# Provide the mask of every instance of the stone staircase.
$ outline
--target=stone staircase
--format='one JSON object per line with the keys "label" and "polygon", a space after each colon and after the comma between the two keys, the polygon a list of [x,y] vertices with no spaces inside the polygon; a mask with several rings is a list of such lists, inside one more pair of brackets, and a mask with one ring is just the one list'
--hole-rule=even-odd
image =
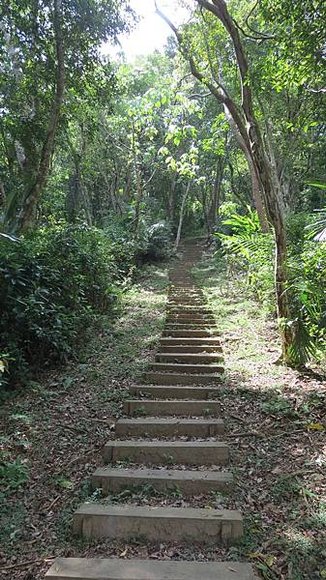
{"label": "stone staircase", "polygon": [[[195,244],[187,244],[181,263],[171,275],[171,285],[168,298],[166,323],[155,360],[144,376],[144,384],[130,387],[130,397],[124,403],[125,417],[116,422],[116,439],[106,444],[103,451],[104,466],[97,469],[92,477],[93,489],[101,488],[103,494],[116,493],[134,486],[149,485],[161,493],[176,488],[186,499],[213,492],[227,492],[234,482],[230,471],[217,471],[215,466],[226,466],[229,460],[229,447],[220,439],[224,432],[224,423],[220,416],[221,411],[218,397],[219,387],[224,375],[222,350],[214,319],[205,302],[202,291],[194,285],[190,272],[191,267],[200,258],[201,248]],[[235,510],[192,507],[146,506],[95,502],[82,504],[73,516],[73,532],[87,539],[119,539],[127,541],[135,537],[142,538],[143,542],[198,542],[209,545],[236,541],[243,536],[242,514]],[[239,562],[207,562],[74,558],[62,558],[56,560],[46,575],[47,580],[196,580],[252,580],[256,578],[251,565]],[[124,468],[117,462],[126,462]],[[134,467],[128,467],[130,461]]]}

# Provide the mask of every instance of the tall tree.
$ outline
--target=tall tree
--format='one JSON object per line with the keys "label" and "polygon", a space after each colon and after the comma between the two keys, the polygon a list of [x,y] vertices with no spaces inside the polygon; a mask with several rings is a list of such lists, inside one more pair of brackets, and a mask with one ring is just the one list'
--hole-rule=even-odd
{"label": "tall tree", "polygon": [[5,153],[2,181],[6,197],[4,212],[4,227],[8,230],[22,232],[33,223],[38,203],[48,177],[61,113],[64,106],[68,104],[67,96],[71,92],[78,95],[101,62],[100,47],[103,42],[115,39],[117,34],[128,27],[128,1],[118,2],[114,0],[90,0],[85,3],[73,3],[68,0],[33,0],[29,2],[18,3],[13,0],[9,0],[0,7],[1,28],[0,43],[0,55],[3,65],[1,88],[2,105],[0,119],[2,146]]}
{"label": "tall tree", "polygon": [[270,158],[260,128],[254,106],[254,96],[249,64],[244,44],[242,41],[239,29],[231,16],[224,0],[195,0],[200,9],[212,15],[222,26],[231,45],[231,57],[237,69],[239,86],[239,97],[238,101],[233,97],[230,88],[225,85],[221,78],[207,74],[205,68],[201,67],[197,62],[187,39],[159,9],[157,10],[174,32],[184,55],[188,60],[192,74],[209,89],[214,96],[223,106],[236,130],[247,151],[259,185],[268,219],[272,225],[275,235],[275,283],[277,310],[280,326],[282,341],[282,359],[287,363],[291,363],[291,350],[293,346],[295,328],[288,323],[292,319],[287,286],[288,279],[287,266],[287,245],[283,201],[279,187],[275,180]]}

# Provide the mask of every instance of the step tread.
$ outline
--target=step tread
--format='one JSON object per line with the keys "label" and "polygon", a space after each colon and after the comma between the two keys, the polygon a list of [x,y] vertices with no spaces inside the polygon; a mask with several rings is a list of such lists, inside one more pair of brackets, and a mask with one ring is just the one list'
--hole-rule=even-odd
{"label": "step tread", "polygon": [[197,508],[190,507],[150,506],[141,506],[129,504],[115,505],[93,502],[95,503],[84,503],[79,506],[75,512],[75,515],[89,515],[105,517],[116,516],[123,518],[130,518],[134,517],[138,518],[157,519],[165,520],[169,519],[188,520],[215,520],[219,522],[227,522],[229,521],[242,522],[242,514],[237,510]]}
{"label": "step tread", "polygon": [[187,425],[195,424],[208,425],[224,425],[223,420],[219,418],[216,419],[212,418],[182,418],[158,417],[152,416],[154,417],[142,417],[130,418],[118,419],[117,424],[122,424],[126,425],[133,424],[156,425],[158,424],[175,425],[180,425],[178,424]]}
{"label": "step tread", "polygon": [[216,373],[224,372],[224,368],[221,364],[217,364],[211,363],[212,364],[199,363],[195,363],[191,364],[187,363],[168,363],[155,362],[151,364],[151,370],[155,372],[155,371],[164,372],[171,372],[175,371],[182,374],[191,373],[197,374]]}
{"label": "step tread", "polygon": [[176,357],[180,357],[189,359],[190,360],[200,358],[214,361],[222,359],[220,353],[189,353],[175,352],[163,353],[159,351],[158,351],[156,356],[171,359]]}
{"label": "step tread", "polygon": [[218,387],[184,386],[159,386],[145,385],[143,386],[139,386],[129,387],[129,392],[131,395],[142,396],[147,396],[151,395],[151,400],[171,400],[175,401],[184,400],[208,401],[210,396],[215,395],[219,391]]}
{"label": "step tread", "polygon": [[[147,384],[158,384],[156,385],[168,384],[172,385],[185,384],[190,383],[186,386],[190,386],[193,384],[211,384],[217,382],[221,383],[224,375],[224,371],[218,374],[214,373],[209,374],[201,373],[183,373],[161,372],[157,372],[153,371],[145,373],[143,379],[149,383]],[[169,380],[169,383],[165,382]]]}
{"label": "step tread", "polygon": [[182,470],[137,468],[137,469],[128,468],[128,469],[105,467],[100,467],[95,470],[92,476],[104,478],[129,478],[135,480],[149,479],[154,481],[156,480],[185,481],[202,481],[204,480],[214,482],[232,482],[233,477],[230,472],[224,472],[205,470],[207,471],[191,470]]}
{"label": "step tread", "polygon": [[[187,342],[189,342],[189,344],[203,346],[201,345],[205,344],[208,346],[213,345],[211,344],[215,345],[218,340],[215,336],[207,336],[203,337],[191,337],[187,338]],[[173,337],[169,338],[165,337],[161,337],[160,339],[160,343],[165,344],[167,344],[173,341],[173,344],[183,344],[184,338],[182,337]]]}
{"label": "step tread", "polygon": [[256,580],[252,566],[246,563],[238,562],[204,562],[182,561],[144,560],[135,560],[89,558],[57,558],[46,575],[47,580],[169,580],[217,580]]}

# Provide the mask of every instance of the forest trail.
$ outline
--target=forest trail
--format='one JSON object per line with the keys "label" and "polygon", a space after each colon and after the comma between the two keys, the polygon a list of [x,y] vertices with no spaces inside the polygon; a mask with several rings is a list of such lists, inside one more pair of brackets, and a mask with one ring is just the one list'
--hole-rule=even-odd
{"label": "forest trail", "polygon": [[[200,243],[190,242],[185,245],[182,258],[170,275],[171,284],[168,298],[166,322],[155,361],[144,375],[144,384],[129,387],[130,397],[124,403],[125,417],[116,422],[116,439],[105,446],[103,456],[106,466],[98,468],[92,476],[92,488],[101,488],[104,494],[116,492],[136,486],[147,486],[156,490],[174,493],[178,491],[189,500],[199,494],[214,492],[226,493],[233,483],[232,473],[226,467],[229,461],[229,447],[221,440],[225,427],[224,420],[220,418],[219,386],[223,380],[224,369],[221,343],[213,316],[206,304],[202,291],[195,285],[191,275],[191,267],[199,260],[202,250]],[[82,504],[75,513],[73,521],[74,533],[90,540],[103,538],[124,539],[137,538],[139,542],[185,541],[190,544],[197,541],[208,544],[231,543],[243,537],[242,514],[236,510],[198,508],[198,507],[140,506],[107,503],[103,501]],[[208,579],[223,580],[252,580],[256,577],[250,564],[238,562],[212,562],[117,559],[58,558],[46,575],[47,580],[118,580]]]}

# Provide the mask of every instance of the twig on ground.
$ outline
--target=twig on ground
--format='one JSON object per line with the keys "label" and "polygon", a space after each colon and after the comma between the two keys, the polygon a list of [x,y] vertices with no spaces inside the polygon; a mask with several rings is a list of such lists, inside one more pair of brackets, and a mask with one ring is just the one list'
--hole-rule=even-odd
{"label": "twig on ground", "polygon": [[48,512],[50,512],[50,511],[54,506],[60,498],[62,496],[58,495],[50,504],[48,508],[47,509]]}
{"label": "twig on ground", "polygon": [[41,558],[43,559],[30,560],[23,562],[6,566],[0,568],[0,571],[5,571],[19,568],[23,568],[32,565],[42,563],[46,561],[52,560],[56,558],[56,556],[52,556],[54,557]]}
{"label": "twig on ground", "polygon": [[255,431],[247,432],[233,433],[228,435],[228,437],[245,437],[254,436],[268,439],[272,438],[276,438],[297,433],[301,433],[306,432],[302,429],[296,429],[298,430],[290,431],[284,431],[280,433],[268,435],[265,436],[264,434]]}

